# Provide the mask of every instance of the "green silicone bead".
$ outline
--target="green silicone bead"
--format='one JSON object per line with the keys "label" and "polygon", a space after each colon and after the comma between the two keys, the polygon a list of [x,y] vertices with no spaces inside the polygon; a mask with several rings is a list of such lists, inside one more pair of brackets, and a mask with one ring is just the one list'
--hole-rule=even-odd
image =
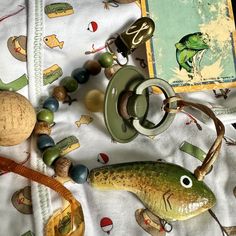
{"label": "green silicone bead", "polygon": [[54,113],[51,111],[47,109],[42,109],[42,111],[41,109],[37,115],[37,119],[38,121],[42,121],[46,122],[50,124],[52,124],[54,120]]}
{"label": "green silicone bead", "polygon": [[78,86],[78,82],[73,78],[69,76],[68,77],[64,77],[61,82],[62,86],[64,86],[64,88],[65,88],[67,92],[73,92],[77,90]]}
{"label": "green silicone bead", "polygon": [[42,155],[43,160],[46,165],[48,166],[52,166],[53,162],[60,156],[60,149],[58,147],[54,146],[52,147],[50,147],[45,150]]}
{"label": "green silicone bead", "polygon": [[108,68],[112,66],[114,59],[113,61],[113,57],[111,53],[107,52],[103,53],[99,56],[99,57],[98,61],[102,67],[107,68]]}

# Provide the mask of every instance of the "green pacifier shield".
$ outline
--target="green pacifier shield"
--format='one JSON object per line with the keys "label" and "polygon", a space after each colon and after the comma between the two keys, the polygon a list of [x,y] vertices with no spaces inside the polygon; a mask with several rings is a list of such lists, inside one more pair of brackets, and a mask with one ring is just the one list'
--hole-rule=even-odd
{"label": "green pacifier shield", "polygon": [[[161,79],[146,79],[136,67],[132,66],[125,66],[118,70],[115,74],[108,85],[105,96],[104,111],[105,123],[109,132],[114,140],[118,142],[125,143],[132,141],[138,134],[138,133],[149,136],[159,134],[165,131],[171,124],[176,114],[166,113],[163,118],[157,125],[153,124],[150,126],[151,123],[146,118],[149,106],[149,95],[148,88],[152,86],[157,86],[162,91],[166,98],[176,95],[175,94],[171,86],[165,81]],[[170,108],[175,109],[176,107],[176,103],[171,103]]]}
{"label": "green pacifier shield", "polygon": [[[120,98],[124,92],[128,91],[132,93],[138,85],[145,80],[144,76],[138,71],[136,67],[132,66],[125,66],[118,70],[109,83],[106,91],[105,98],[105,106],[104,111],[105,123],[109,132],[114,140],[122,143],[126,143],[134,139],[138,134],[137,130],[135,130],[128,120],[126,120],[119,114],[118,107],[118,103]],[[134,99],[133,103],[139,104],[142,103],[143,99]],[[138,105],[137,105],[136,111],[132,111],[140,113]],[[146,94],[146,99],[148,99],[148,94]]]}

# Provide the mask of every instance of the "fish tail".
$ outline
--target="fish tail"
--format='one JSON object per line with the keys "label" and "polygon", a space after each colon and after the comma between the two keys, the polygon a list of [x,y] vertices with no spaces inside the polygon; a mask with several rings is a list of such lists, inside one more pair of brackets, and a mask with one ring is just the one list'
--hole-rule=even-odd
{"label": "fish tail", "polygon": [[[135,189],[139,188],[140,178],[141,174],[143,170],[142,164],[138,165],[136,165],[132,163],[122,163],[120,164],[115,164],[98,168],[92,169],[90,172],[88,179],[89,184],[93,187],[104,190],[125,190],[133,192],[136,191]],[[144,178],[144,176],[141,177]]]}
{"label": "fish tail", "polygon": [[126,173],[118,170],[116,168],[112,168],[109,166],[105,167],[96,168],[91,170],[89,176],[88,181],[90,185],[96,188],[106,190],[111,190],[126,189],[126,183],[128,180],[126,177]]}
{"label": "fish tail", "polygon": [[62,42],[59,42],[59,48],[62,49],[64,44],[64,41],[60,41]]}
{"label": "fish tail", "polygon": [[94,168],[96,169],[92,169],[89,174],[88,181],[93,187],[98,187],[98,188],[103,186],[103,184],[104,186],[106,181],[105,179],[107,178],[103,178],[106,176],[104,176],[104,172],[99,168]]}
{"label": "fish tail", "polygon": [[79,121],[77,122],[76,123],[77,127],[80,127],[81,126],[81,122]]}

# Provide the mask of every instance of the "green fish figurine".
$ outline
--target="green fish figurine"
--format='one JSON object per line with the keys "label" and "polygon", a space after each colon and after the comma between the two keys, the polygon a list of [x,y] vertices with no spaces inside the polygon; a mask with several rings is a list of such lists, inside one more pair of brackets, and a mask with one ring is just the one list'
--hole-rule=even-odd
{"label": "green fish figurine", "polygon": [[143,203],[147,209],[160,218],[167,221],[186,220],[198,215],[206,211],[214,206],[216,202],[214,194],[206,184],[198,180],[191,172],[184,168],[175,164],[164,162],[144,161],[146,162],[135,162],[116,164],[93,169],[90,172],[88,180],[91,186],[103,190],[125,190],[134,193]]}
{"label": "green fish figurine", "polygon": [[193,71],[193,66],[192,64],[194,56],[201,51],[206,50],[204,49],[209,49],[208,41],[207,37],[200,32],[196,32],[196,33],[186,35],[177,43],[175,44],[176,50],[176,59],[179,65],[180,71],[183,67],[187,72],[192,73]]}

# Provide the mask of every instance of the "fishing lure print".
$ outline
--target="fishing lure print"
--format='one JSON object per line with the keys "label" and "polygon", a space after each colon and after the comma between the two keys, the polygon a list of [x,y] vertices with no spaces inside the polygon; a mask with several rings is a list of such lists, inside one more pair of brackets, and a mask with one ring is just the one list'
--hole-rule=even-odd
{"label": "fishing lure print", "polygon": [[45,13],[49,18],[53,18],[66,16],[70,15],[75,13],[74,12],[73,8],[69,3],[65,2],[60,2],[58,3],[53,3],[45,6],[44,11],[45,9]]}
{"label": "fishing lure print", "polygon": [[44,86],[48,84],[50,84],[57,80],[57,79],[63,75],[63,73],[62,69],[59,65],[55,64],[49,67],[44,70],[43,71],[43,82]]}

